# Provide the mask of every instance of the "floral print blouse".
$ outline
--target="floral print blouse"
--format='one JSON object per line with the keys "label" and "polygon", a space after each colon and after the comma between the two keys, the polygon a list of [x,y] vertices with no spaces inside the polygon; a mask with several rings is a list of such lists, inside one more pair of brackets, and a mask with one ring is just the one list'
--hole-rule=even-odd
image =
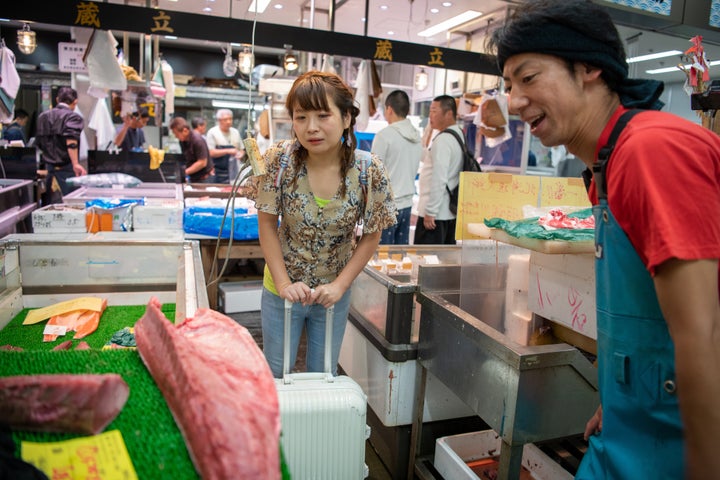
{"label": "floral print blouse", "polygon": [[[329,202],[320,208],[310,188],[306,169],[303,163],[296,169],[292,142],[282,141],[269,148],[264,157],[266,174],[254,178],[254,184],[247,196],[253,200],[258,211],[281,216],[278,233],[288,275],[293,282],[303,282],[312,288],[333,281],[351,258],[356,242],[356,225],[362,221],[364,234],[378,232],[396,223],[396,209],[390,183],[383,164],[376,156],[364,151],[356,151],[356,168],[349,169],[345,177],[346,194],[340,198],[340,188]],[[367,187],[366,200],[360,179],[362,161],[366,161]],[[281,169],[281,154],[288,151],[287,166]],[[364,206],[364,217],[360,218]]]}

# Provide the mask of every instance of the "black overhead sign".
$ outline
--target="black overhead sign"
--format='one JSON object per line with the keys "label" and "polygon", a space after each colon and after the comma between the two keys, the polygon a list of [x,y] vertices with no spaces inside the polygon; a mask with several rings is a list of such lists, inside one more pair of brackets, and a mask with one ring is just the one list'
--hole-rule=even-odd
{"label": "black overhead sign", "polygon": [[[252,43],[253,21],[193,14],[175,11],[87,1],[55,0],[51,2],[44,0],[19,0],[4,4],[0,15],[13,20],[24,20],[50,24],[159,35],[173,35],[177,37],[225,42]],[[260,46],[283,49],[285,44],[292,44],[294,49],[305,51],[368,59],[495,75],[500,75],[493,56],[473,52],[349,34],[257,22],[255,29],[255,43]]]}

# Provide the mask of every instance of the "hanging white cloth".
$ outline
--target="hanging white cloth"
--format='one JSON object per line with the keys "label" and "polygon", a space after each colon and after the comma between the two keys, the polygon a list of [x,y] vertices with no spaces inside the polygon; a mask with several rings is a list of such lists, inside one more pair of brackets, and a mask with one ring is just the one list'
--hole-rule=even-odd
{"label": "hanging white cloth", "polygon": [[112,145],[115,135],[115,130],[110,113],[107,107],[107,103],[105,99],[98,99],[92,112],[87,126],[95,131],[96,139],[96,150],[106,150]]}
{"label": "hanging white cloth", "polygon": [[161,60],[161,68],[163,81],[163,85],[166,90],[165,97],[165,115],[166,123],[169,123],[171,118],[174,114],[174,93],[175,87],[172,66],[165,60]]}
{"label": "hanging white cloth", "polygon": [[14,104],[20,85],[20,78],[15,67],[15,57],[13,52],[3,44],[0,50],[0,108],[0,121],[3,123],[8,123],[12,121],[14,116]]}
{"label": "hanging white cloth", "polygon": [[91,36],[83,59],[87,67],[91,88],[96,88],[112,90],[125,90],[127,87],[127,80],[117,59],[117,42],[110,31],[95,30]]}
{"label": "hanging white cloth", "polygon": [[323,58],[321,67],[321,71],[326,73],[330,73],[337,74],[337,72],[334,66],[334,57],[327,54],[323,54]]}
{"label": "hanging white cloth", "polygon": [[355,100],[360,110],[360,112],[356,119],[356,131],[364,131],[367,127],[370,116],[370,98],[372,90],[372,84],[369,60],[362,60],[358,68],[358,72],[355,84]]}

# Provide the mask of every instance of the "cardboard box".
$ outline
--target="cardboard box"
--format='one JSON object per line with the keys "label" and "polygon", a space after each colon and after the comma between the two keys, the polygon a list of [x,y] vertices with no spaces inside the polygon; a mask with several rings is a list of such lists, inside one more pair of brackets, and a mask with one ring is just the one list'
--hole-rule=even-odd
{"label": "cardboard box", "polygon": [[[494,430],[487,430],[439,438],[436,441],[433,466],[445,479],[462,480],[475,480],[479,478],[468,464],[500,455],[502,441]],[[523,468],[529,471],[533,479],[542,480],[572,480],[573,476],[554,461],[533,444],[523,445],[522,464]]]}
{"label": "cardboard box", "polygon": [[253,311],[260,311],[263,283],[261,279],[256,281],[226,282],[218,284],[218,309],[226,314]]}
{"label": "cardboard box", "polygon": [[595,254],[545,254],[532,251],[530,259],[530,275],[528,293],[528,306],[532,312],[561,324],[589,338],[597,339],[595,275]]}
{"label": "cardboard box", "polygon": [[158,205],[139,205],[134,207],[133,212],[133,228],[135,231],[144,230],[183,230],[183,205],[182,201],[173,201]]}
{"label": "cardboard box", "polygon": [[33,211],[31,215],[32,219],[33,232],[38,233],[82,233],[86,232],[86,211],[84,207],[61,204],[52,204]]}

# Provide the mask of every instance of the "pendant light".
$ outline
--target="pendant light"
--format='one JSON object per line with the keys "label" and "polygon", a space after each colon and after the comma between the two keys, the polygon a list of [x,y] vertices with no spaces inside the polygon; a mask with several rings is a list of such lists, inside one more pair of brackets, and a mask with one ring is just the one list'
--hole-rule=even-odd
{"label": "pendant light", "polygon": [[21,52],[25,54],[32,54],[35,50],[37,46],[36,37],[36,32],[31,31],[28,23],[24,23],[22,29],[17,31],[17,41],[18,47]]}
{"label": "pendant light", "polygon": [[296,56],[291,52],[292,46],[287,44],[283,46],[286,48],[286,52],[284,56],[284,69],[288,71],[295,71],[298,67],[298,62]]}
{"label": "pendant light", "polygon": [[243,49],[238,55],[238,66],[239,70],[242,74],[247,75],[251,72],[254,66],[254,61],[253,54],[250,49],[248,45],[243,45]]}

